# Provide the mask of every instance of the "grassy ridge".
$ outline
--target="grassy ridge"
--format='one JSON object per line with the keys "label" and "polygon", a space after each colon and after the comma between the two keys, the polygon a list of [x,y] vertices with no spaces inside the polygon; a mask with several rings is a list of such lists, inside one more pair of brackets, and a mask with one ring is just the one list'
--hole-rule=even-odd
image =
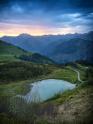
{"label": "grassy ridge", "polygon": [[27,54],[29,53],[24,50],[18,47],[12,45],[8,43],[1,41],[0,42],[0,55],[17,55],[15,56],[23,54]]}
{"label": "grassy ridge", "polygon": [[16,61],[20,61],[19,56],[22,55],[28,55],[32,53],[29,53],[22,49],[18,47],[12,45],[8,43],[4,42],[0,40],[0,63],[3,62],[13,61],[11,62]]}
{"label": "grassy ridge", "polygon": [[11,61],[11,62],[16,61],[30,61],[34,63],[37,63],[42,64],[40,63],[45,64],[54,64],[54,61],[50,59],[47,57],[41,55],[37,53],[28,52],[18,47],[12,45],[8,43],[1,41],[0,42],[0,62],[4,62]]}

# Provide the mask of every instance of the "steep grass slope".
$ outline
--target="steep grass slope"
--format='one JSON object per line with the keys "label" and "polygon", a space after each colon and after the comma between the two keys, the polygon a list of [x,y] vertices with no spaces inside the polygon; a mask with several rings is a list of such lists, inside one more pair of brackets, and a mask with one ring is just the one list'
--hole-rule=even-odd
{"label": "steep grass slope", "polygon": [[36,53],[34,53],[28,52],[18,47],[12,45],[3,41],[0,41],[0,61],[9,61],[20,60],[29,61],[37,63],[48,64],[53,64],[54,62],[50,59],[49,58]]}

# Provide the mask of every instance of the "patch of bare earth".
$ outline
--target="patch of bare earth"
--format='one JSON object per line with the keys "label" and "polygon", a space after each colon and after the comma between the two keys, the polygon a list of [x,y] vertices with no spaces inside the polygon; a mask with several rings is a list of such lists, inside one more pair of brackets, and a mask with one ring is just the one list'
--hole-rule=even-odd
{"label": "patch of bare earth", "polygon": [[86,123],[86,124],[90,122],[93,122],[93,86],[89,86],[86,88],[82,88],[79,92],[78,94],[77,94],[69,100],[64,102],[64,103],[58,106],[57,113],[56,121],[60,120],[61,122],[68,123]]}

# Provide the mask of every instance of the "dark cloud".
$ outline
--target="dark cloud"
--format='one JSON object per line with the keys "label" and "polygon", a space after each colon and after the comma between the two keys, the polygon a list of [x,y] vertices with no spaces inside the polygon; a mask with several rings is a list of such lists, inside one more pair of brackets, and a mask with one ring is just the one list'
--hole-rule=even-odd
{"label": "dark cloud", "polygon": [[71,10],[69,9],[74,10],[72,9],[77,10],[88,11],[92,11],[93,9],[93,0],[1,0],[0,3],[1,6],[4,7],[8,5],[14,4],[17,3],[21,5],[28,6],[29,6],[29,4],[33,5],[33,9],[35,7],[39,7],[46,10],[50,10],[53,11],[51,10],[55,11],[60,10],[58,11],[63,10],[68,10],[66,9]]}
{"label": "dark cloud", "polygon": [[83,28],[87,30],[87,28],[91,30],[92,29],[93,19],[93,0],[0,0],[0,22],[13,24],[34,25],[41,25],[46,26],[49,28],[65,28],[69,27],[76,28],[81,26]]}

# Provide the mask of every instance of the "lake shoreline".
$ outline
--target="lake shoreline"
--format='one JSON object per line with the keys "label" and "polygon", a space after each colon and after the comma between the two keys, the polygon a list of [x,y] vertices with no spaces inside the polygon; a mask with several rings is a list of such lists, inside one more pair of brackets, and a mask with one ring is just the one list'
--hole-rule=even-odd
{"label": "lake shoreline", "polygon": [[[42,101],[43,102],[49,99],[50,98],[54,97],[56,93],[57,94],[60,94],[58,93],[62,94],[62,93],[67,90],[71,90],[75,88],[76,86],[76,85],[71,83],[67,81],[55,79],[45,79],[47,80],[43,80],[39,81],[29,84],[30,88],[29,86],[30,91],[25,95],[16,95],[22,98],[28,102],[32,101],[35,102],[37,101],[40,102]],[[44,88],[44,92],[43,90]]]}

